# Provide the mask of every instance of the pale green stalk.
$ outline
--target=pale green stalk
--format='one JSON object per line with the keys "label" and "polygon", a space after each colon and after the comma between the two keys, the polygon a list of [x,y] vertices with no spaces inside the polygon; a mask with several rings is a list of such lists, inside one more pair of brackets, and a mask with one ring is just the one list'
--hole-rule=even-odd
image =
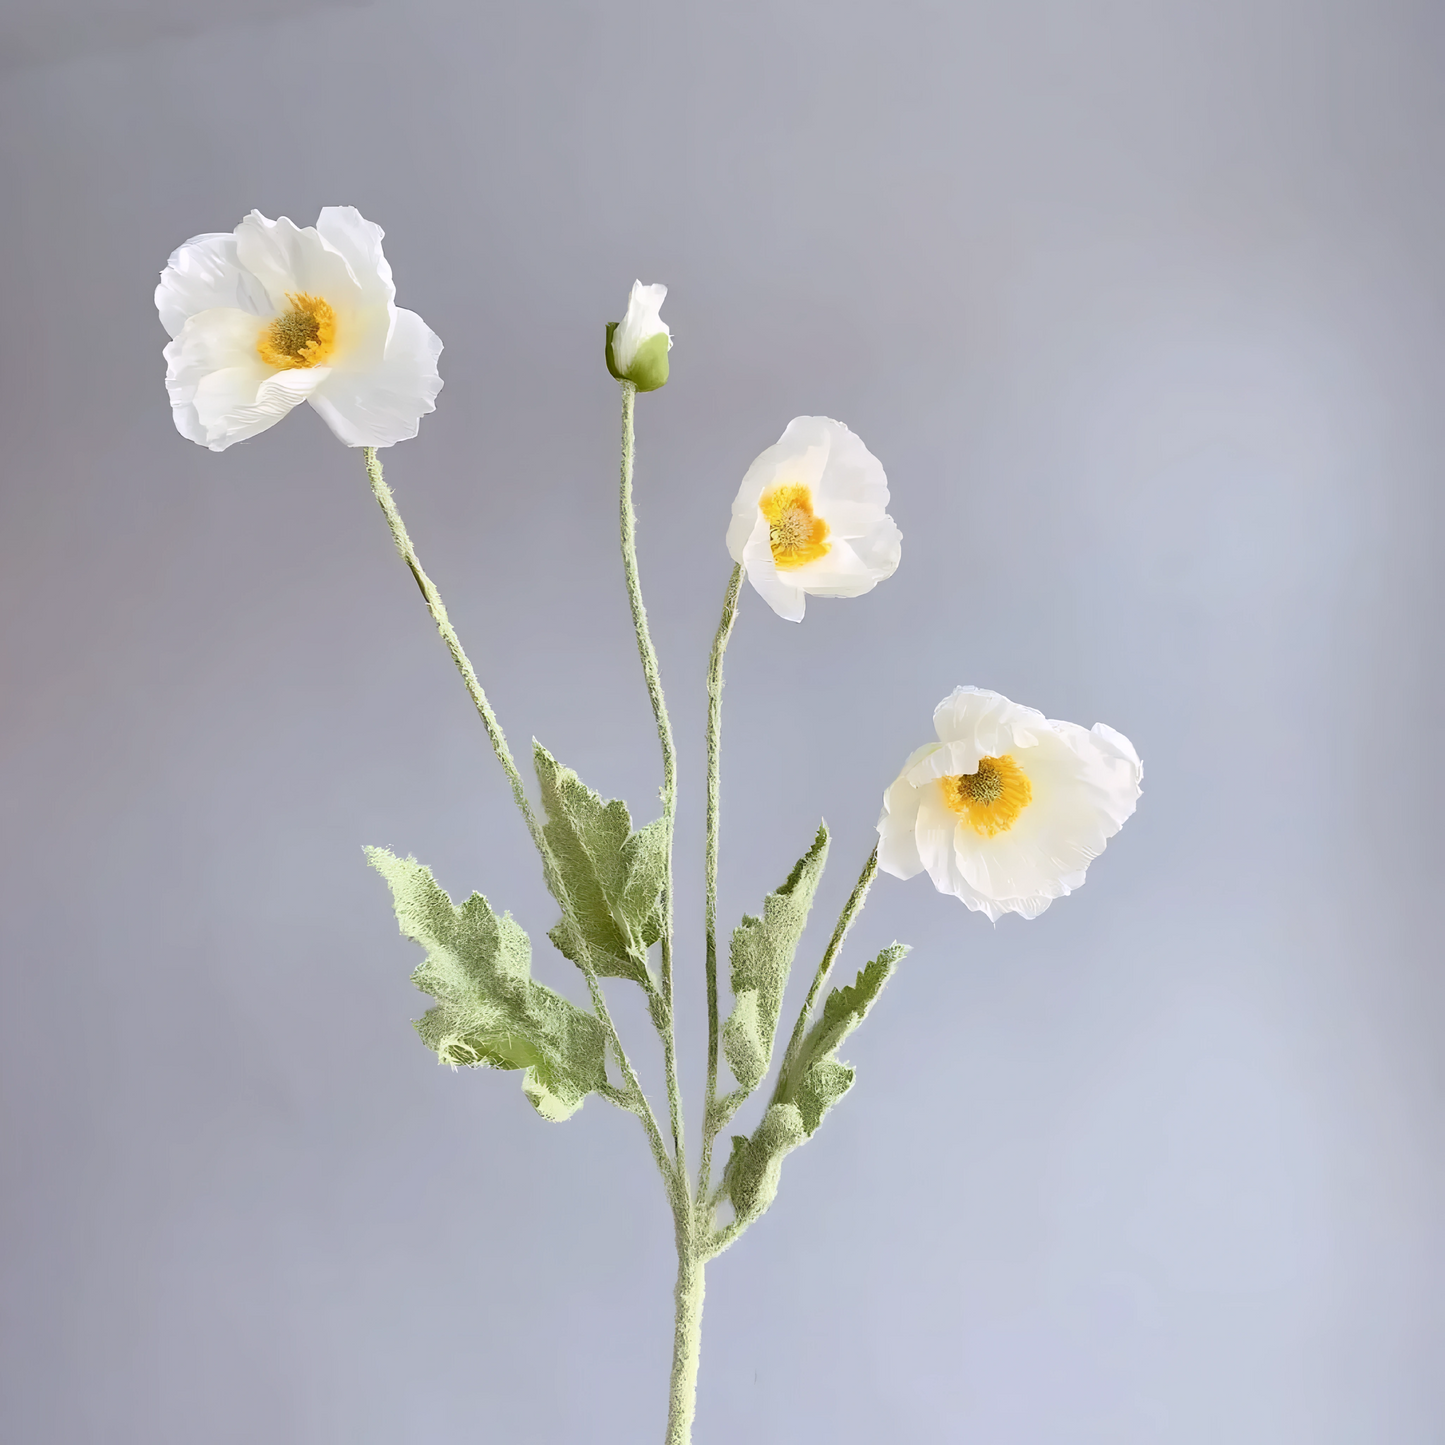
{"label": "pale green stalk", "polygon": [[676,772],[674,744],[663,693],[656,653],[651,638],[640,586],[635,539],[636,523],[633,498],[635,384],[621,381],[622,424],[620,482],[620,536],[629,601],[643,671],[661,745],[663,769],[662,801],[666,832],[665,872],[662,895],[663,923],[661,938],[661,990],[666,1014],[661,1027],[674,1153],[680,1177],[686,1182],[684,1127],[676,1058],[672,956],[673,909],[673,843],[676,808]]}
{"label": "pale green stalk", "polygon": [[[514,797],[542,861],[549,887],[566,912],[571,910],[553,854],[530,803],[501,726],[452,625],[437,588],[422,567],[383,473],[376,448],[365,448],[364,457],[371,488],[385,516],[397,550],[410,569],[487,732],[494,751],[510,781]],[[608,1035],[627,1084],[626,1091],[613,1091],[613,1099],[637,1114],[646,1131],[657,1165],[671,1189],[675,1166],[669,1158],[658,1125],[613,1022],[595,970],[589,962],[581,965],[597,1015]],[[680,1158],[675,1164],[686,1193],[687,1175]]]}
{"label": "pale green stalk", "polygon": [[671,1182],[678,1264],[675,1298],[674,1352],[669,1388],[667,1445],[690,1445],[700,1353],[704,1255],[696,1243],[697,1214],[689,1195],[685,1153],[683,1109],[676,1062],[672,952],[673,904],[673,844],[676,808],[676,774],[674,745],[639,580],[635,536],[636,524],[633,499],[635,385],[623,380],[620,498],[620,536],[629,600],[640,657],[659,736],[663,763],[663,807],[667,838],[661,945],[661,986],[665,1017],[660,1022],[677,1171]]}
{"label": "pale green stalk", "polygon": [[707,766],[705,950],[708,1020],[707,1077],[697,1195],[699,1202],[705,1201],[710,1184],[713,1145],[721,1121],[716,1116],[719,1043],[719,1010],[717,968],[716,925],[720,800],[720,739],[724,656],[737,613],[743,569],[740,564],[734,567],[727,589],[720,623],[712,647],[708,672]]}
{"label": "pale green stalk", "polygon": [[778,1080],[771,1102],[778,1103],[778,1093],[804,1039],[810,1016],[853,921],[863,908],[869,888],[878,871],[878,849],[875,845],[840,915],[831,938],[801,1009],[779,1071]]}
{"label": "pale green stalk", "polygon": [[700,1359],[701,1325],[704,1296],[704,1271],[707,1252],[696,1241],[696,1213],[686,1206],[677,1221],[678,1270],[675,1291],[675,1321],[673,1362],[669,1386],[669,1403],[666,1445],[690,1445]]}

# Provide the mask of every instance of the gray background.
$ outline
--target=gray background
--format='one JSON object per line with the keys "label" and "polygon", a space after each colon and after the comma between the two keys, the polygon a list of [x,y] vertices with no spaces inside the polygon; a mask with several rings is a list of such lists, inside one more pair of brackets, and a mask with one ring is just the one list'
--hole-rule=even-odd
{"label": "gray background", "polygon": [[[850,1052],[860,1086],[788,1167],[776,1208],[709,1272],[698,1442],[941,1441],[986,1445],[1425,1445],[1442,1440],[1442,977],[1433,941],[1440,831],[1440,505],[1445,12],[1403,0],[1115,0],[876,4],[260,4],[8,0],[0,26],[3,757],[3,1439],[16,1442],[633,1442],[660,1438],[670,1331],[670,1224],[636,1122],[594,1101],[564,1127],[538,1122],[511,1076],[439,1070],[408,1028],[423,1004],[364,842],[417,853],[455,894],[480,887],[530,928],[542,978],[579,995],[579,979],[541,940],[554,915],[479,729],[350,453],[306,410],[220,457],[180,440],[170,423],[151,289],[171,248],[257,208],[311,224],[321,204],[354,204],[385,226],[400,293],[446,340],[439,411],[385,459],[404,511],[515,741],[532,735],[645,817],[659,777],[614,544],[615,397],[600,346],[634,276],[669,283],[674,382],[640,404],[641,557],[682,751],[683,1030],[693,1099],[701,1087],[700,826],[704,658],[729,568],[721,537],[741,471],[797,412],[845,419],[886,464],[906,545],[899,574],[859,602],[815,603],[793,628],[747,593],[730,661],[722,918],[756,907],[827,815],[836,850],[803,955],[810,965],[867,849],[880,793],[955,683],[990,685],[1051,715],[1125,730],[1146,759],[1145,800],[1076,896],[996,929],[919,881],[880,880],[846,962],[900,936],[915,950]],[[659,1075],[635,1002],[613,990],[650,1078]]]}

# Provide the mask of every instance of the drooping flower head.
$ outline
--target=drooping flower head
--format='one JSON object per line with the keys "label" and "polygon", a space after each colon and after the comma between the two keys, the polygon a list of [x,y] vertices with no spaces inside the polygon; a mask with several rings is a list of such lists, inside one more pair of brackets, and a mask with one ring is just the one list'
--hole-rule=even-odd
{"label": "drooping flower head", "polygon": [[995,921],[1009,911],[1031,919],[1084,882],[1087,867],[1136,808],[1143,768],[1131,741],[1103,723],[1088,730],[1069,722],[1051,720],[992,691],[960,686],[935,709],[934,720],[939,741],[915,750],[886,794],[878,825],[880,869],[906,879],[926,869],[935,886]]}
{"label": "drooping flower head", "polygon": [[667,294],[667,287],[662,284],[645,285],[639,281],[634,282],[625,316],[621,322],[607,324],[606,359],[609,371],[615,378],[632,382],[638,391],[655,391],[667,382],[669,374],[668,354],[672,345],[669,326],[660,319],[660,308]]}
{"label": "drooping flower head", "polygon": [[164,350],[174,422],[182,435],[217,452],[271,427],[301,401],[309,401],[345,445],[383,447],[416,435],[421,415],[431,411],[442,384],[435,365],[443,344],[415,313],[395,306],[392,273],[382,251],[383,230],[351,207],[323,207],[315,227],[299,228],[285,216],[273,222],[254,210],[231,234],[213,233],[192,238],[172,254],[155,293],[160,319],[173,339]]}
{"label": "drooping flower head", "polygon": [[726,545],[734,560],[744,566],[749,581],[780,617],[797,622],[803,618],[806,596],[853,597],[867,592],[897,569],[901,554],[901,534],[886,510],[890,497],[882,465],[846,426],[828,417],[793,418],[777,443],[763,452],[748,469],[733,505]]}

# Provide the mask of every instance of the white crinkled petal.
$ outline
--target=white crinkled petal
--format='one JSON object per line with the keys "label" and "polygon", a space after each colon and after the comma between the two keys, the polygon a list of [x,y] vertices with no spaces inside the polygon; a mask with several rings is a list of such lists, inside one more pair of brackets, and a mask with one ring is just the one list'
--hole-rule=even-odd
{"label": "white crinkled petal", "polygon": [[876,583],[893,575],[901,562],[901,532],[891,517],[885,514],[870,531],[852,540],[851,545]]}
{"label": "white crinkled petal", "polygon": [[1008,751],[1011,747],[1032,745],[1040,731],[1050,726],[1043,715],[1036,710],[1014,703],[994,691],[968,686],[957,687],[934,711],[935,730],[944,743],[961,742],[977,748],[980,756],[996,756]]}
{"label": "white crinkled petal", "polygon": [[945,804],[937,785],[927,785],[916,791],[918,808],[915,829],[915,840],[920,858],[936,888],[945,893],[958,894],[966,882],[957,866],[955,836],[958,830],[958,818]]}
{"label": "white crinkled petal", "polygon": [[206,378],[223,371],[252,376],[252,395],[270,371],[257,354],[256,343],[264,322],[251,312],[232,308],[215,308],[192,315],[176,338],[163,349],[167,365],[166,385],[173,409],[173,419],[180,434],[201,445],[212,445],[214,419],[203,420],[196,407],[197,395]]}
{"label": "white crinkled petal", "polygon": [[1081,788],[1086,790],[1091,803],[1108,822],[1104,838],[1112,837],[1135,810],[1141,791],[1142,766],[1129,740],[1104,724],[1087,731],[1077,724],[1050,720],[1049,728],[1061,747],[1068,751]]}
{"label": "white crinkled petal", "polygon": [[630,370],[643,343],[660,334],[669,336],[669,351],[672,345],[669,327],[660,318],[660,308],[667,294],[667,287],[659,283],[645,285],[639,281],[634,282],[626,312],[613,335],[612,346],[613,361],[618,371],[625,374]]}
{"label": "white crinkled petal", "polygon": [[799,589],[785,582],[775,566],[770,545],[769,527],[766,518],[758,512],[753,531],[742,551],[741,561],[749,581],[779,617],[792,621],[802,621],[805,609],[805,594]]}
{"label": "white crinkled petal", "polygon": [[879,867],[885,872],[903,879],[912,878],[923,870],[924,865],[918,849],[916,834],[919,793],[907,780],[908,771],[925,755],[935,748],[937,744],[926,744],[909,756],[899,776],[885,792],[877,829],[880,838],[878,855]]}
{"label": "white crinkled petal", "polygon": [[[763,551],[780,587],[804,595],[855,597],[864,594],[895,571],[901,555],[901,534],[885,510],[889,496],[882,466],[848,428],[828,417],[803,416],[792,419],[778,443],[762,452],[746,472],[734,502],[727,540],[730,556],[748,566],[750,581],[763,574]],[[816,514],[828,524],[828,553],[798,568],[779,573],[771,564],[771,552],[760,539],[761,499],[774,488],[791,485],[807,487]]]}
{"label": "white crinkled petal", "polygon": [[[1088,731],[1072,723],[1053,721],[994,692],[960,687],[934,713],[940,742],[913,753],[887,795],[879,832],[895,859],[908,857],[896,840],[897,825],[915,806],[914,839],[918,855],[936,886],[996,920],[1008,911],[1030,919],[1084,883],[1088,866],[1132,813],[1140,793],[1142,766],[1130,740],[1102,723]],[[1010,829],[989,838],[979,834],[949,808],[937,779],[976,770],[980,758],[1008,753],[1029,778],[1032,797]]]}
{"label": "white crinkled petal", "polygon": [[389,303],[395,300],[395,288],[392,271],[383,251],[384,230],[377,224],[366,220],[355,207],[322,207],[315,229],[322,240],[345,259],[368,302],[379,299]]}
{"label": "white crinkled petal", "polygon": [[421,416],[432,411],[442,384],[436,365],[443,343],[415,312],[394,307],[396,322],[381,363],[366,369],[336,368],[323,387],[310,397],[311,404],[345,445],[383,447],[416,436]]}
{"label": "white crinkled petal", "polygon": [[164,349],[168,367],[166,382],[178,431],[185,436],[218,451],[270,427],[328,378],[328,367],[275,371],[261,360],[256,345],[266,320],[244,310],[217,308],[192,315],[179,336]]}
{"label": "white crinkled petal", "polygon": [[858,436],[843,424],[826,417],[799,418],[810,425],[801,429],[804,435],[817,438],[827,445],[828,462],[818,482],[818,508],[820,512],[837,502],[877,517],[886,511],[889,495],[884,469],[878,459],[871,454]]}
{"label": "white crinkled petal", "polygon": [[872,589],[877,580],[870,572],[848,542],[829,538],[830,545],[825,555],[799,567],[786,569],[780,573],[791,585],[810,595],[840,597],[858,596]]}
{"label": "white crinkled petal", "polygon": [[764,493],[781,484],[801,484],[815,491],[827,461],[828,451],[827,440],[801,424],[827,419],[800,417],[790,422],[779,441],[758,455],[745,474],[734,502],[728,536],[728,548],[735,561],[743,561],[743,549],[753,533],[759,515],[759,502]]}
{"label": "white crinkled petal", "polygon": [[210,233],[191,238],[171,254],[154,297],[161,322],[172,338],[178,337],[190,315],[221,307],[262,314],[271,310],[264,288],[239,262],[235,235],[228,233]]}
{"label": "white crinkled petal", "polygon": [[[1013,749],[1011,755],[1029,778],[1034,795],[1016,823],[1007,832],[985,839],[964,826],[958,838],[958,868],[971,887],[981,895],[1015,907],[1063,896],[1082,883],[1089,863],[1103,851],[1109,837],[1119,830],[1123,802],[1088,733],[1075,725],[1050,723],[1034,746]],[[1069,739],[1061,729],[1072,729],[1075,736]]]}
{"label": "white crinkled petal", "polygon": [[1090,731],[1098,746],[1100,766],[1111,772],[1122,799],[1128,795],[1128,808],[1118,819],[1120,825],[1131,814],[1141,792],[1142,774],[1142,763],[1131,741],[1123,734],[1103,723],[1096,723]]}
{"label": "white crinkled petal", "polygon": [[344,258],[358,282],[359,302],[339,319],[338,352],[334,362],[339,370],[379,365],[391,346],[396,321],[395,290],[391,269],[382,251],[383,228],[365,219],[354,207],[323,207],[315,229],[323,241]]}
{"label": "white crinkled petal", "polygon": [[284,313],[289,307],[288,294],[303,293],[324,298],[339,314],[365,304],[364,290],[344,255],[325,241],[314,227],[299,228],[287,217],[270,220],[253,210],[236,229],[237,255],[241,266],[253,274],[267,293],[274,313]]}
{"label": "white crinkled petal", "polygon": [[286,415],[325,381],[329,371],[326,367],[300,368],[273,372],[263,367],[259,376],[254,369],[248,367],[214,371],[200,382],[194,402],[196,414],[207,435],[207,445],[216,452],[267,429]]}
{"label": "white crinkled petal", "polygon": [[1000,900],[1060,896],[1067,891],[1061,880],[1082,870],[1101,852],[1108,836],[1115,831],[1089,781],[1088,766],[1052,728],[1042,731],[1037,746],[1013,749],[1009,754],[1029,779],[1033,797],[1012,827],[1005,832],[985,839],[966,826],[961,828],[958,842],[959,868],[972,887],[983,895]]}

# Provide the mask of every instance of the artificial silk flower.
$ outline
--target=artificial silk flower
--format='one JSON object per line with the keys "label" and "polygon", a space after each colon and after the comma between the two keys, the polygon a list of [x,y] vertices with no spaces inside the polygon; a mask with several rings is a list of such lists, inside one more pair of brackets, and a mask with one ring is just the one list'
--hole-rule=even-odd
{"label": "artificial silk flower", "polygon": [[617,379],[632,382],[638,391],[651,391],[665,385],[669,374],[668,354],[672,345],[669,327],[660,317],[660,308],[667,294],[667,287],[662,284],[645,285],[639,281],[634,282],[625,316],[621,322],[607,324],[606,359],[609,371]]}
{"label": "artificial silk flower", "polygon": [[379,448],[416,435],[421,415],[432,411],[442,383],[435,365],[443,344],[415,313],[395,306],[392,273],[382,251],[383,230],[351,207],[325,207],[314,227],[300,228],[284,216],[273,222],[254,210],[233,232],[195,236],[171,254],[155,295],[161,321],[173,339],[164,349],[174,421],[182,435],[217,452],[271,427],[301,401],[308,401],[345,445]]}
{"label": "artificial silk flower", "polygon": [[935,886],[995,921],[1009,911],[1031,919],[1084,882],[1086,868],[1135,810],[1143,768],[1131,742],[1101,722],[1089,730],[1069,722],[1051,720],[992,691],[961,686],[939,704],[933,716],[939,740],[915,750],[886,794],[878,824],[880,869],[906,879],[926,869]]}
{"label": "artificial silk flower", "polygon": [[795,622],[803,619],[806,595],[851,598],[867,592],[897,569],[901,553],[901,534],[886,510],[890,497],[882,465],[846,426],[828,417],[794,417],[777,443],[763,452],[747,470],[733,505],[726,546],[734,560],[744,566],[749,581],[779,616]]}

